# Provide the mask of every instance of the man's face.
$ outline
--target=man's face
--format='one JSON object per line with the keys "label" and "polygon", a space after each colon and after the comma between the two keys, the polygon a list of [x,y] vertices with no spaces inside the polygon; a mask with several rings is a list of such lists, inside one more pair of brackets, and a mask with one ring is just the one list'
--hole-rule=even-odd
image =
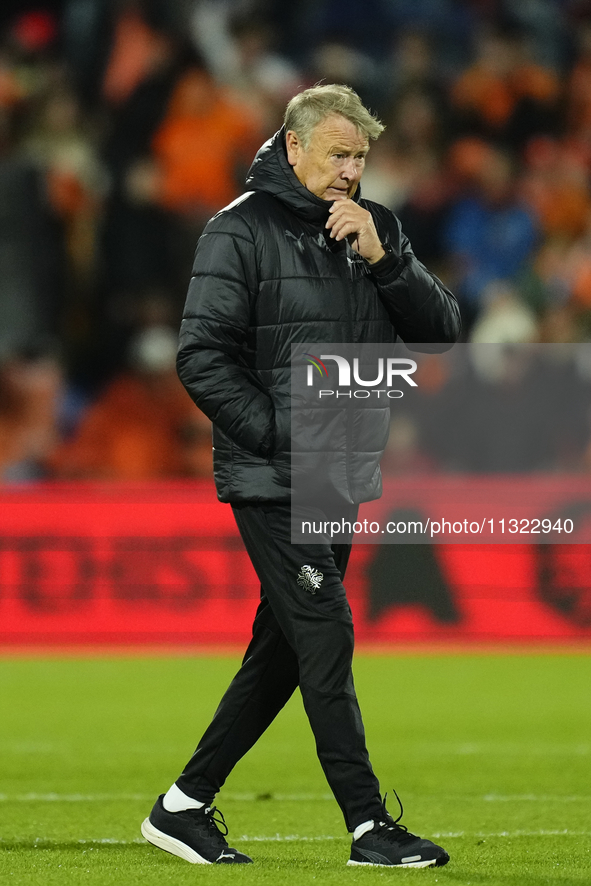
{"label": "man's face", "polygon": [[356,191],[365,166],[365,160],[369,147],[368,138],[363,134],[347,119],[338,114],[329,114],[313,130],[308,148],[304,149],[303,143],[293,130],[288,131],[286,138],[288,160],[300,182],[311,192],[322,199],[330,202],[340,199],[351,198]]}

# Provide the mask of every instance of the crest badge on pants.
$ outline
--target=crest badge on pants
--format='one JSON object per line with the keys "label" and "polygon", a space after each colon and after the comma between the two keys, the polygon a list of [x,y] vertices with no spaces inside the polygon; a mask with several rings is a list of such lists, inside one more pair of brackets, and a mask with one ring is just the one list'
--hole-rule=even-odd
{"label": "crest badge on pants", "polygon": [[320,587],[323,578],[323,574],[309,565],[303,565],[297,578],[297,584],[310,593],[314,595]]}

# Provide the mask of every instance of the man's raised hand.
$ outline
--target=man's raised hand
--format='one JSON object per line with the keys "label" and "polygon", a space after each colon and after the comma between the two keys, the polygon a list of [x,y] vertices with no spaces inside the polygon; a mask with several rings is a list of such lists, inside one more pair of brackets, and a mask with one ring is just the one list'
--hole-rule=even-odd
{"label": "man's raised hand", "polygon": [[353,250],[355,251],[370,263],[374,263],[378,261],[386,254],[380,241],[371,213],[349,198],[335,200],[329,210],[329,218],[326,225],[331,237],[338,241],[347,238]]}

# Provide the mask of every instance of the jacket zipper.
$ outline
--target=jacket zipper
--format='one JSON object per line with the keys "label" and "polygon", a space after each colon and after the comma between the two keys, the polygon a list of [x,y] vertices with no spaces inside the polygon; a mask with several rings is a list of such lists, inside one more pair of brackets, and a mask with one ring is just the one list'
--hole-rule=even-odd
{"label": "jacket zipper", "polygon": [[[347,338],[350,343],[354,344],[353,309],[354,294],[353,279],[353,263],[349,261],[348,252],[350,248],[345,240],[344,254],[346,285],[346,295],[345,299],[347,332]],[[350,455],[353,442],[353,410],[350,403],[347,415],[346,436],[346,472],[347,488],[351,499],[353,500],[351,478],[351,472]]]}

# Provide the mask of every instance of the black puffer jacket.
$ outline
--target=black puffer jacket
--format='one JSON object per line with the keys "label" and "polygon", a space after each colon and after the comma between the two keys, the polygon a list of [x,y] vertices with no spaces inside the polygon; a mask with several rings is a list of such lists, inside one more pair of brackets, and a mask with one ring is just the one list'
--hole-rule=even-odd
{"label": "black puffer jacket", "polygon": [[[404,342],[454,342],[460,332],[459,310],[453,295],[417,260],[393,213],[379,204],[360,199],[360,203],[371,212],[387,255],[372,266],[354,252],[346,241],[333,242],[325,228],[330,204],[315,196],[299,182],[287,160],[282,129],[260,149],[246,179],[250,190],[211,219],[199,241],[181,329],[177,367],[181,379],[193,399],[214,424],[214,472],[219,499],[226,502],[290,501],[290,353],[292,343],[393,342],[398,335]],[[334,488],[338,499],[362,502],[380,496],[379,456],[374,452],[355,488]],[[380,439],[372,449],[384,448],[388,422],[385,414],[377,418]]]}

